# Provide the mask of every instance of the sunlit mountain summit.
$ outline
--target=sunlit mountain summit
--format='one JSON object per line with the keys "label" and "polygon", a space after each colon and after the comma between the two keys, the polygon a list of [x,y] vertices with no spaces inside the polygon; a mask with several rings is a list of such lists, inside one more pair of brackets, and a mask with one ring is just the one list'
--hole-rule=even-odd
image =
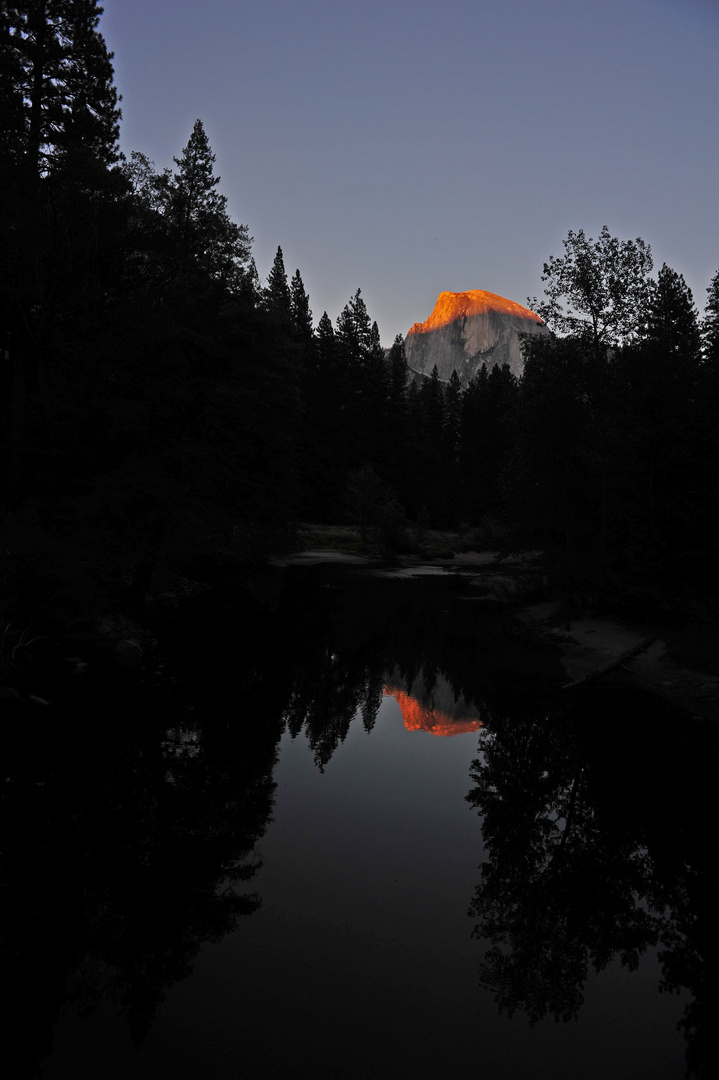
{"label": "sunlit mountain summit", "polygon": [[456,293],[441,292],[429,318],[424,323],[414,323],[404,341],[409,368],[422,375],[430,375],[436,364],[440,380],[448,381],[454,369],[464,387],[485,363],[488,368],[507,363],[514,374],[520,374],[523,366],[520,335],[548,333],[547,327],[538,315],[518,303],[482,289]]}

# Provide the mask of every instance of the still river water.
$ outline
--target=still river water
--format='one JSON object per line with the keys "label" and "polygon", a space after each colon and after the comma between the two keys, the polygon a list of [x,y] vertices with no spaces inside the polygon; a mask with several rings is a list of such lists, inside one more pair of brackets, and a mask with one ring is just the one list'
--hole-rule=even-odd
{"label": "still river water", "polygon": [[165,645],[164,674],[138,673],[135,686],[85,685],[72,702],[73,722],[16,738],[6,799],[10,811],[9,918],[13,933],[6,978],[12,995],[8,1032],[23,1061],[16,1076],[56,1078],[325,1078],[444,1077],[673,1080],[687,1071],[711,1076],[716,996],[715,831],[710,811],[718,748],[714,730],[662,710],[643,696],[607,686],[558,695],[564,673],[555,654],[504,631],[505,611],[478,596],[467,578],[453,575],[406,580],[326,567],[301,571],[268,571],[264,580],[228,594],[222,613],[198,607]]}

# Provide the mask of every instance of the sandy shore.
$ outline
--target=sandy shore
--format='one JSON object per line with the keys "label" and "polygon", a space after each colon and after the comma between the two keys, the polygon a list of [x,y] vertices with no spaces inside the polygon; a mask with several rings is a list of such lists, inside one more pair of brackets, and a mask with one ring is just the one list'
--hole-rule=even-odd
{"label": "sandy shore", "polygon": [[568,682],[579,680],[618,660],[632,650],[645,646],[599,677],[642,687],[669,699],[695,715],[719,721],[719,652],[703,649],[705,660],[700,665],[687,658],[693,637],[700,633],[717,635],[716,629],[693,626],[662,626],[654,623],[634,624],[607,617],[589,616],[567,620],[561,618],[560,605],[555,601],[525,607],[519,612],[518,620],[531,633],[559,647]]}
{"label": "sandy shore", "polygon": [[270,559],[270,565],[279,567],[298,566],[312,566],[327,563],[357,566],[366,566],[371,564],[372,560],[367,556],[361,556],[330,549],[317,548],[305,550]]}

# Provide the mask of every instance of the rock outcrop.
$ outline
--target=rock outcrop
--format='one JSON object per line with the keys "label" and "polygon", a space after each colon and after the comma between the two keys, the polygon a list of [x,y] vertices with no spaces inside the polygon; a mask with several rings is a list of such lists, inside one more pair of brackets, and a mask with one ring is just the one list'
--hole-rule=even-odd
{"label": "rock outcrop", "polygon": [[447,381],[455,369],[464,387],[485,363],[488,368],[507,363],[514,374],[521,374],[523,363],[520,334],[548,333],[544,323],[535,313],[517,303],[487,291],[474,290],[460,293],[441,292],[431,315],[424,323],[415,323],[410,329],[405,340],[406,355],[410,369],[422,375],[430,375],[435,364],[441,380]]}

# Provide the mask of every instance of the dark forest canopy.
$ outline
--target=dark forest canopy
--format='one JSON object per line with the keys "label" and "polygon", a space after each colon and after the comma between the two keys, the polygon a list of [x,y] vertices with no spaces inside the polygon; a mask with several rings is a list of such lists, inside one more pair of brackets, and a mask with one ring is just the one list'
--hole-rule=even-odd
{"label": "dark forest canopy", "polygon": [[409,380],[402,338],[385,351],[359,288],[334,320],[326,312],[315,322],[299,268],[289,280],[280,248],[265,283],[257,276],[248,227],[231,221],[203,124],[197,120],[171,168],[158,169],[144,154],[119,154],[119,99],[113,84],[112,58],[97,27],[102,9],[95,0],[34,0],[0,10],[0,231],[3,253],[0,276],[2,354],[0,496],[3,510],[4,594],[18,574],[34,575],[49,588],[92,594],[131,573],[131,591],[141,599],[157,561],[182,569],[198,556],[231,551],[238,558],[269,551],[301,521],[360,524],[389,553],[407,544],[407,525],[478,528],[476,539],[544,550],[559,581],[573,589],[590,584],[650,591],[681,579],[708,591],[717,541],[713,487],[718,468],[719,272],[712,278],[703,320],[681,275],[664,265],[654,278],[650,247],[641,239],[619,240],[604,227],[597,242],[576,231],[544,266],[545,300],[531,302],[553,333],[525,340],[525,371],[519,379],[506,367],[483,368],[464,389],[457,378]]}

